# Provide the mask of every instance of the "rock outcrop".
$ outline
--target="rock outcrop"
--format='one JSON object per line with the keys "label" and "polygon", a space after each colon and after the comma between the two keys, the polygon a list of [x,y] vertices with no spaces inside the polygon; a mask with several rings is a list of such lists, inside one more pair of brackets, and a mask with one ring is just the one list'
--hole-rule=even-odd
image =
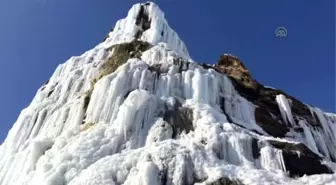
{"label": "rock outcrop", "polygon": [[281,94],[291,101],[291,107],[294,118],[297,122],[301,119],[307,120],[310,125],[316,127],[321,127],[321,124],[317,118],[316,114],[311,112],[308,106],[304,104],[295,98],[278,89],[266,87],[261,84],[252,78],[251,74],[241,61],[236,57],[231,55],[225,54],[227,55],[221,55],[218,61],[215,65],[215,69],[223,74],[227,75],[231,79],[234,86],[238,93],[245,98],[254,104],[258,106],[255,112],[256,122],[270,134],[276,137],[284,137],[288,130],[289,129],[284,127],[295,127],[300,125],[290,125],[284,126],[285,122],[282,118],[278,105],[276,101],[276,96]]}
{"label": "rock outcrop", "polygon": [[4,142],[0,147],[0,185],[60,185],[113,185],[117,184],[132,185],[186,185],[197,184],[230,185],[268,184],[311,185],[332,183],[336,182],[335,170],[336,130],[336,116],[307,105],[279,90],[263,86],[252,77],[248,70],[238,58],[231,55],[222,55],[216,65],[200,64],[191,59],[183,42],[175,31],[170,28],[162,12],[155,3],[136,4],[130,9],[126,18],[119,20],[102,43],[80,56],[75,56],[59,66],[48,82],[41,87],[30,105],[23,110]]}

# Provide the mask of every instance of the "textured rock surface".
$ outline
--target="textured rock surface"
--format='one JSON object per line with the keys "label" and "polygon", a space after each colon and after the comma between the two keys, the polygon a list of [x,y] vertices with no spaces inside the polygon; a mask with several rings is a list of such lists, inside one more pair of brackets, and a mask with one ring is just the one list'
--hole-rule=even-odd
{"label": "textured rock surface", "polygon": [[219,180],[206,184],[209,185],[244,185],[238,181],[233,181],[227,178],[222,178],[218,179]]}
{"label": "textured rock surface", "polygon": [[184,44],[175,31],[170,28],[161,10],[153,3],[135,4],[130,10],[126,18],[119,20],[104,41],[82,55],[73,57],[58,67],[50,79],[38,91],[30,105],[22,111],[0,148],[0,185],[7,185],[120,185],[178,185],[201,184],[249,185],[280,184],[300,185],[309,184],[332,185],[336,183],[335,168],[335,155],[336,145],[335,132],[336,116],[304,104],[279,90],[265,87],[253,79],[251,75],[238,58],[230,55],[222,55],[216,65],[198,64],[191,59]]}
{"label": "textured rock surface", "polygon": [[323,165],[320,163],[321,159],[318,155],[314,153],[303,144],[302,143],[298,144],[287,143],[285,142],[270,141],[271,145],[272,145],[276,148],[282,150],[282,152],[285,164],[286,169],[288,170],[291,176],[299,176],[317,174],[328,173],[332,173],[332,172],[327,166]]}
{"label": "textured rock surface", "polygon": [[[216,70],[230,77],[238,93],[259,107],[256,111],[255,116],[256,114],[257,123],[267,131],[270,134],[277,137],[283,137],[289,129],[283,128],[281,121],[281,114],[279,110],[278,105],[276,101],[276,96],[280,94],[284,95],[290,100],[292,104],[291,108],[295,119],[303,119],[313,126],[321,126],[319,120],[315,119],[316,115],[310,111],[309,107],[293,97],[280,90],[266,87],[254,80],[248,70],[244,65],[237,57],[230,55],[222,55],[215,66]],[[270,128],[268,123],[271,122],[274,128]]]}

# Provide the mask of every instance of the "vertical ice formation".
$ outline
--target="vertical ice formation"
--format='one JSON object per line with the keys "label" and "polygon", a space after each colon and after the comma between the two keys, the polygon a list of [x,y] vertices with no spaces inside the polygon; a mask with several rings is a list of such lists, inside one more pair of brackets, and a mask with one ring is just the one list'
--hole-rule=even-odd
{"label": "vertical ice formation", "polygon": [[319,135],[315,137],[319,139],[318,143],[319,149],[325,156],[329,157],[335,161],[336,159],[336,139],[335,134],[336,132],[335,123],[327,114],[323,113],[320,109],[316,108],[314,108],[314,112],[317,116],[322,128],[319,128],[317,132],[312,132],[317,135]]}
{"label": "vertical ice formation", "polygon": [[161,43],[166,43],[169,47],[171,49],[178,53],[182,57],[189,58],[188,50],[183,42],[175,31],[171,29],[166,20],[163,13],[156,4],[152,3],[146,3],[144,4],[135,4],[129,11],[127,17],[118,21],[113,29],[113,31],[109,33],[109,36],[106,40],[104,44],[108,47],[120,43],[129,42],[135,39],[139,39],[150,43],[154,45]]}
{"label": "vertical ice formation", "polygon": [[[311,113],[313,118],[320,124],[314,128],[309,125],[307,121],[301,120],[297,123],[295,123],[293,115],[292,116],[291,106],[288,100],[284,95],[281,94],[276,96],[276,100],[278,104],[283,120],[287,123],[291,124],[291,126],[299,125],[303,130],[304,139],[306,144],[311,150],[317,154],[321,154],[330,160],[336,161],[336,136],[335,138],[336,125],[332,118],[333,115],[329,115],[321,111],[320,109],[316,108],[309,107]],[[300,134],[295,133],[295,134],[298,139]]]}
{"label": "vertical ice formation", "polygon": [[309,128],[308,124],[306,122],[300,121],[299,123],[301,127],[302,127],[304,132],[304,137],[305,135],[307,145],[311,150],[317,154],[319,153],[318,149],[316,145],[316,143],[314,139],[314,137],[312,133],[313,132],[311,128]]}
{"label": "vertical ice formation", "polygon": [[290,105],[287,98],[284,95],[280,94],[276,96],[276,100],[278,103],[279,108],[283,119],[285,122],[285,123],[290,124],[293,126],[295,126],[295,121],[294,121],[290,106]]}
{"label": "vertical ice formation", "polygon": [[260,151],[261,155],[261,159],[260,161],[261,167],[269,171],[276,170],[286,171],[286,166],[285,168],[284,160],[282,155],[282,151],[280,150],[275,149],[269,146],[264,146]]}
{"label": "vertical ice formation", "polygon": [[[153,3],[135,4],[130,10],[126,18],[119,21],[104,42],[80,56],[70,58],[67,62],[58,66],[51,78],[39,90],[29,106],[23,110],[0,148],[0,184],[5,185],[55,185],[64,184],[77,185],[146,184],[150,185],[161,184],[177,185],[210,183],[222,177],[227,177],[232,180],[238,179],[244,184],[309,184],[309,180],[319,179],[321,183],[335,181],[335,175],[322,175],[292,179],[278,171],[287,171],[282,150],[274,147],[268,141],[293,144],[297,142],[300,134],[307,145],[312,151],[322,156],[325,163],[333,165],[330,161],[335,159],[335,119],[332,115],[324,113],[318,109],[310,108],[321,124],[320,128],[314,128],[304,121],[295,123],[288,100],[282,95],[276,96],[283,119],[291,125],[300,125],[303,129],[303,134],[298,132],[295,138],[275,138],[265,133],[255,122],[254,113],[256,106],[239,95],[228,77],[211,68],[205,68],[192,61],[184,44],[166,22],[163,12]],[[153,46],[136,57],[131,57],[109,74],[101,75],[102,66],[113,54],[110,48],[117,45],[133,42],[135,40],[146,42]]]}

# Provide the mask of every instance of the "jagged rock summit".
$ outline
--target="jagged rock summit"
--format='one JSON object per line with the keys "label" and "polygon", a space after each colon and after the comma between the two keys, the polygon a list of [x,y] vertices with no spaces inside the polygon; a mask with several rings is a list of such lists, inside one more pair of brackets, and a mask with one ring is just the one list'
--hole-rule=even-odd
{"label": "jagged rock summit", "polygon": [[277,184],[300,185],[308,184],[315,185],[336,184],[335,167],[336,151],[335,132],[336,118],[334,114],[326,113],[317,108],[309,106],[279,90],[264,86],[255,80],[238,58],[231,55],[222,55],[216,65],[198,64],[191,59],[185,46],[177,34],[169,27],[162,11],[153,3],[136,4],[130,9],[126,18],[119,20],[103,42],[80,56],[73,57],[58,67],[52,76],[38,91],[30,105],[22,111],[0,148],[0,185],[117,185],[122,184],[137,185],[187,185],[191,184],[222,185],[252,185]]}

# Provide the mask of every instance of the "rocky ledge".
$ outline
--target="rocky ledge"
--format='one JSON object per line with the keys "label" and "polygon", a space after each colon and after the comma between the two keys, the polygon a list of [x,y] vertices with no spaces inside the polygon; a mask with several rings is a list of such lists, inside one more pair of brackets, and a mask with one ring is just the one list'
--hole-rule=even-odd
{"label": "rocky ledge", "polygon": [[[276,137],[284,137],[289,130],[289,127],[294,127],[291,125],[287,125],[282,119],[281,113],[279,109],[278,104],[276,101],[276,96],[280,94],[284,95],[288,99],[292,102],[291,110],[294,118],[297,122],[301,119],[305,119],[311,125],[315,127],[321,127],[321,124],[318,119],[314,119],[318,116],[313,116],[309,108],[304,104],[295,98],[280,90],[266,87],[254,79],[252,77],[248,70],[244,65],[237,57],[230,55],[221,55],[215,67],[217,71],[226,75],[230,78],[234,86],[238,93],[249,101],[258,106],[255,111],[255,115],[256,123],[261,127],[269,134]],[[303,131],[298,124],[293,128],[298,131]]]}

